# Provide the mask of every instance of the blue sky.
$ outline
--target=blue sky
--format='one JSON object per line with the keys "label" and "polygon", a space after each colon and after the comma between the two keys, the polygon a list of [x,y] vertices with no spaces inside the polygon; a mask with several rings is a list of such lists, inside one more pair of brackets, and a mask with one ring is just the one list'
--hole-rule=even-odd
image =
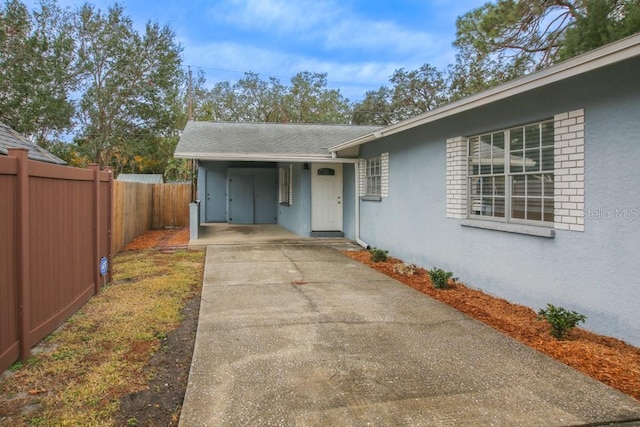
{"label": "blue sky", "polygon": [[[192,0],[188,1],[168,0],[128,0],[119,2],[141,31],[149,20],[172,26],[183,49],[184,64],[204,71],[209,85],[219,81],[237,81],[247,71],[258,73],[264,78],[272,76],[285,83],[297,72],[304,71],[328,73],[329,87],[340,89],[341,93],[352,101],[360,100],[367,90],[373,90],[385,84],[395,69],[413,70],[427,62],[441,69],[454,62],[455,54],[452,44],[455,36],[455,21],[458,16],[483,4],[487,0],[374,0],[224,0],[214,1]],[[105,11],[114,1],[96,0],[90,3]],[[83,2],[74,0],[59,0],[59,5],[75,7]],[[25,1],[30,6],[36,1]]]}

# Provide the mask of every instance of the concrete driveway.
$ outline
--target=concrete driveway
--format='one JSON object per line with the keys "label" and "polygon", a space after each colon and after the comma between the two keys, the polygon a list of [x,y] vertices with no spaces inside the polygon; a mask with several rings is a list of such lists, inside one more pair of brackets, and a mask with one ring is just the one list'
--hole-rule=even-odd
{"label": "concrete driveway", "polygon": [[614,422],[640,426],[640,404],[635,400],[573,370],[440,303],[325,246],[304,244],[209,245],[208,249],[198,330],[188,387],[180,421],[181,426],[555,426],[603,425]]}

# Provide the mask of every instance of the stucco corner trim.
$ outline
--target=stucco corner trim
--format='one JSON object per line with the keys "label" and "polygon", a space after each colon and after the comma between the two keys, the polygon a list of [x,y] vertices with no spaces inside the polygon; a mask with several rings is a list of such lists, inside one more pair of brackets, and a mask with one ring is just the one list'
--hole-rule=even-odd
{"label": "stucco corner trim", "polygon": [[511,233],[528,235],[540,237],[551,238],[555,238],[555,230],[551,228],[521,224],[505,223],[490,221],[468,219],[460,221],[460,224],[465,227],[479,228],[483,229],[507,232]]}

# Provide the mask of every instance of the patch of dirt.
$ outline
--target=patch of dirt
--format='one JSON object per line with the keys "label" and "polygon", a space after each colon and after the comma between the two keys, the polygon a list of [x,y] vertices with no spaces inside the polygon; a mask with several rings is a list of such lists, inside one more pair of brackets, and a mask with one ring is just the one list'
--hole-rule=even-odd
{"label": "patch of dirt", "polygon": [[142,235],[135,238],[135,239],[125,246],[124,250],[139,250],[153,248],[157,248],[160,250],[169,250],[187,247],[190,239],[189,228],[187,227],[181,227],[177,228],[170,228],[159,230],[151,230]]}
{"label": "patch of dirt", "polygon": [[145,369],[145,373],[151,378],[146,389],[136,393],[124,396],[121,400],[121,409],[114,421],[115,425],[150,426],[177,426],[186,389],[195,340],[200,303],[200,296],[198,295],[187,302],[182,312],[183,318],[178,328],[169,333],[162,341],[161,347],[151,359]]}
{"label": "patch of dirt", "polygon": [[[197,328],[201,296],[197,295],[186,303],[182,311],[182,320],[178,328],[172,331],[162,340],[161,347],[154,355],[145,368],[145,374],[151,378],[145,390],[124,396],[121,400],[121,408],[114,421],[116,425],[151,426],[177,426],[184,397],[186,390]],[[162,230],[150,230],[127,245],[124,250],[137,250],[155,248],[161,251],[168,251],[187,246],[189,241],[189,228],[174,228]]]}
{"label": "patch of dirt", "polygon": [[453,283],[446,289],[435,289],[425,269],[417,268],[414,275],[403,275],[393,268],[402,260],[389,257],[387,261],[375,263],[370,258],[370,253],[366,251],[343,251],[344,255],[369,266],[480,321],[545,354],[640,401],[640,349],[617,339],[596,334],[576,327],[565,340],[557,340],[551,336],[547,322],[538,320],[537,315],[532,309],[497,298],[467,287],[460,283]]}

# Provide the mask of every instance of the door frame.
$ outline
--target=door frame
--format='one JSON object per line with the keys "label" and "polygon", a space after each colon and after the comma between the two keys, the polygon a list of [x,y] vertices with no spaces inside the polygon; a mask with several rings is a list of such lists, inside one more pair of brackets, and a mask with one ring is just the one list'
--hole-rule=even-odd
{"label": "door frame", "polygon": [[[311,168],[311,232],[343,232],[344,224],[344,178],[343,163],[312,163]],[[314,218],[314,213],[319,202],[317,191],[313,191],[320,182],[317,177],[317,171],[323,168],[332,168],[336,170],[336,174],[338,177],[334,184],[339,195],[335,207],[339,220],[339,227],[329,229],[325,229],[322,227],[318,227]]]}

